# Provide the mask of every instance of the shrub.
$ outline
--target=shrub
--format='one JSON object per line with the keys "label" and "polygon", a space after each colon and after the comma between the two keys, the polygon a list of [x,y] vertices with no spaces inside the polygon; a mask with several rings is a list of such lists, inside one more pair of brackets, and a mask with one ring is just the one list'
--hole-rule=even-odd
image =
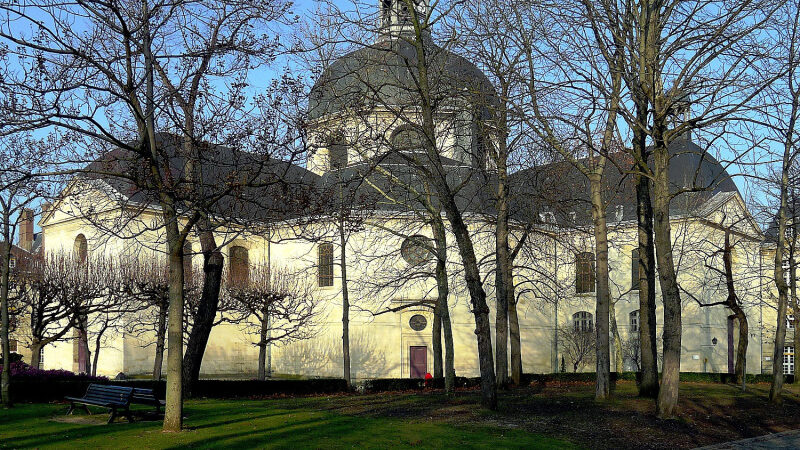
{"label": "shrub", "polygon": [[[18,353],[12,352],[11,351],[10,357],[10,361],[12,364],[17,362],[22,361],[22,355]],[[3,360],[1,353],[0,355],[0,367],[2,367],[4,363]]]}
{"label": "shrub", "polygon": [[11,371],[11,375],[16,381],[20,379],[33,379],[45,381],[64,380],[71,380],[75,379],[93,382],[100,382],[109,380],[105,377],[99,376],[92,376],[84,374],[76,374],[73,372],[65,370],[44,370],[33,367],[21,361],[11,363],[10,367]]}
{"label": "shrub", "polygon": [[[347,391],[344,379],[311,379],[309,380],[201,380],[194,386],[194,397],[222,399],[231,398],[256,398],[280,395],[302,395],[329,394]],[[166,381],[142,380],[113,381],[101,376],[96,379],[80,376],[51,379],[31,377],[15,378],[12,393],[15,402],[44,402],[61,401],[66,396],[82,397],[91,383],[109,384],[139,388],[153,389],[158,398],[165,399]]]}

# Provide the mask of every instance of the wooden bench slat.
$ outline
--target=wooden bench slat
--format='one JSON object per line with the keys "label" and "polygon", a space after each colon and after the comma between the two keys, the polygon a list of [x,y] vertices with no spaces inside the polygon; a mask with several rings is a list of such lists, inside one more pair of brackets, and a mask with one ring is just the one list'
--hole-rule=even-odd
{"label": "wooden bench slat", "polygon": [[70,414],[74,409],[76,403],[79,404],[103,407],[110,409],[111,413],[108,423],[113,422],[119,408],[126,415],[129,421],[133,421],[131,416],[129,407],[133,393],[133,388],[121,386],[99,385],[94,383],[89,385],[83,398],[71,397],[66,397],[66,400],[70,401],[71,405],[67,413]]}

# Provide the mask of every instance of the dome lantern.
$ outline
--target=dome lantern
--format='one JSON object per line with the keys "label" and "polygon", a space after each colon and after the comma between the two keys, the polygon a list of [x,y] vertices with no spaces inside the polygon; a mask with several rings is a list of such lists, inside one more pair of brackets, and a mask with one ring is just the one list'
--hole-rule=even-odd
{"label": "dome lantern", "polygon": [[412,14],[415,12],[421,24],[427,23],[428,8],[426,0],[379,0],[380,15],[379,32],[378,40],[388,39],[394,36],[405,33],[414,33]]}

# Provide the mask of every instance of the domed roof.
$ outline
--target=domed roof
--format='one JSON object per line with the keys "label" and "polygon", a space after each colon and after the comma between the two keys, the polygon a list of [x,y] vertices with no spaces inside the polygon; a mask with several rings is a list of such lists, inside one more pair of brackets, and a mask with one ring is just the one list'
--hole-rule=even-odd
{"label": "domed roof", "polygon": [[[309,101],[309,119],[314,120],[350,109],[360,109],[384,106],[411,106],[419,104],[418,73],[416,66],[418,61],[415,46],[403,39],[386,39],[352,52],[337,60],[325,70],[311,91]],[[496,101],[493,87],[489,80],[475,65],[463,58],[434,44],[430,37],[424,40],[428,62],[428,78],[434,101],[453,101],[464,100],[476,106],[484,115],[488,113],[488,105]]]}

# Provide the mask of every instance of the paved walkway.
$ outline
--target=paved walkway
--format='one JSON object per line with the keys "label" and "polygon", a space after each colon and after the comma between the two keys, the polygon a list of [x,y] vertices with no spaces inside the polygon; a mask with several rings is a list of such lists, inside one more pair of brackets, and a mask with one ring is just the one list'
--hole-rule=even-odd
{"label": "paved walkway", "polygon": [[786,449],[800,449],[800,430],[783,432],[771,434],[763,436],[725,443],[704,447],[697,450],[726,449],[736,450],[747,449],[761,449],[765,450]]}

